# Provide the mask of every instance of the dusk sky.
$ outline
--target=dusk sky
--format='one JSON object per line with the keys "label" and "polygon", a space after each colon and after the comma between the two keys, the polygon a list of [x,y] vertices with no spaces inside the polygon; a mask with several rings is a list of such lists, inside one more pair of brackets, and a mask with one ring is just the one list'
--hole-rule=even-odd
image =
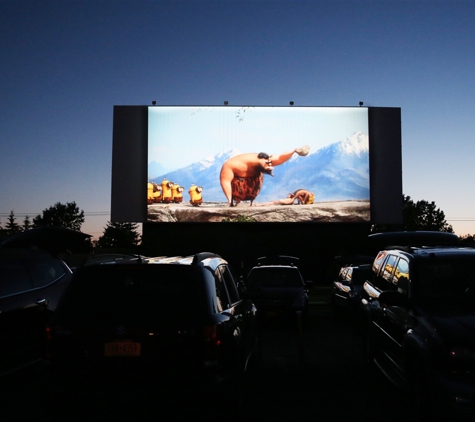
{"label": "dusk sky", "polygon": [[57,202],[75,202],[87,217],[81,231],[100,237],[110,216],[113,105],[120,105],[197,105],[242,105],[287,106],[293,100],[296,106],[357,106],[400,107],[402,114],[402,141],[403,193],[415,200],[435,201],[458,235],[475,234],[475,196],[470,190],[475,163],[475,1],[471,0],[341,0],[321,1],[277,0],[161,1],[83,0],[48,1],[0,0],[0,224],[3,228],[12,209],[20,225],[26,214],[32,218]]}

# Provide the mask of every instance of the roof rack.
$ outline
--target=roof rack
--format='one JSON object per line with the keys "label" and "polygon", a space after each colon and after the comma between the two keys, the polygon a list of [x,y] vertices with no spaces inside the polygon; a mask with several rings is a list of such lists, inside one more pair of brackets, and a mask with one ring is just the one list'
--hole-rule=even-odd
{"label": "roof rack", "polygon": [[297,257],[284,255],[268,255],[270,256],[266,256],[257,258],[258,267],[260,265],[286,265],[295,266],[301,260]]}
{"label": "roof rack", "polygon": [[196,254],[195,254],[193,258],[192,265],[196,265],[200,262],[206,259],[211,258],[221,258],[218,254],[210,252],[201,252]]}
{"label": "roof rack", "polygon": [[404,252],[411,253],[414,251],[415,247],[411,246],[392,245],[388,245],[385,249],[388,249],[399,250]]}

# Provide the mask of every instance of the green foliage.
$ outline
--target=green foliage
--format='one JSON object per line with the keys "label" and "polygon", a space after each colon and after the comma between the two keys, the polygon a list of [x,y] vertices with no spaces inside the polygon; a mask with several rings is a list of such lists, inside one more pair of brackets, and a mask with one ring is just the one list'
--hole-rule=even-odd
{"label": "green foliage", "polygon": [[446,221],[444,212],[437,207],[434,201],[430,202],[423,200],[415,202],[408,196],[403,195],[403,225],[374,225],[371,230],[371,233],[393,231],[436,231],[453,233],[453,228]]}
{"label": "green foliage", "polygon": [[466,234],[468,235],[461,236],[459,237],[463,245],[469,247],[475,247],[475,235],[474,235]]}
{"label": "green foliage", "polygon": [[124,249],[137,247],[141,239],[140,235],[137,231],[138,225],[134,223],[128,223],[108,222],[101,237],[96,241],[96,246],[102,248],[119,248]]}
{"label": "green foliage", "polygon": [[84,211],[79,209],[75,202],[69,202],[65,204],[58,202],[55,205],[44,210],[42,215],[38,215],[34,217],[33,222],[35,227],[48,226],[54,226],[72,229],[71,230],[80,231],[81,227],[85,220]]}
{"label": "green foliage", "polygon": [[225,218],[220,222],[242,222],[246,223],[250,222],[254,222],[258,221],[254,218],[248,216],[240,215],[236,217],[229,217]]}
{"label": "green foliage", "polygon": [[27,215],[26,215],[23,221],[23,230],[25,231],[31,229],[33,226],[32,222],[30,221],[30,217]]}
{"label": "green foliage", "polygon": [[9,234],[13,234],[21,232],[22,230],[21,226],[15,221],[16,219],[14,216],[14,212],[15,211],[11,210],[8,220],[5,226],[5,231]]}

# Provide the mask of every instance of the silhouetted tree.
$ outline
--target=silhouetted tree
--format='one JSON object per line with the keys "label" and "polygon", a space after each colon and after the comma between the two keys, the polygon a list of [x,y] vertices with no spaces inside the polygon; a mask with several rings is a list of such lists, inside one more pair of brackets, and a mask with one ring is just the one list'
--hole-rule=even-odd
{"label": "silhouetted tree", "polygon": [[453,233],[453,227],[447,223],[444,212],[437,207],[434,201],[430,202],[423,200],[415,202],[410,197],[403,195],[403,225],[374,225],[371,230],[371,233],[393,231],[413,231],[417,230],[434,231],[446,232]]}
{"label": "silhouetted tree", "polygon": [[14,212],[15,211],[11,210],[8,220],[5,226],[5,229],[8,234],[13,234],[21,232],[22,230],[21,226],[15,221],[16,219],[14,216]]}
{"label": "silhouetted tree", "polygon": [[461,243],[468,247],[474,247],[475,245],[475,235],[467,234],[468,235],[459,236]]}
{"label": "silhouetted tree", "polygon": [[98,247],[105,248],[115,247],[116,248],[132,248],[137,246],[141,239],[141,235],[137,232],[138,228],[138,225],[134,223],[128,223],[108,222],[103,234],[97,241],[96,244]]}
{"label": "silhouetted tree", "polygon": [[30,222],[30,217],[27,215],[26,215],[23,221],[23,229],[24,231],[28,230],[33,227],[33,225],[31,221]]}
{"label": "silhouetted tree", "polygon": [[38,215],[33,219],[34,227],[49,226],[55,226],[67,228],[78,231],[80,231],[81,227],[85,220],[84,215],[84,211],[79,209],[75,202],[69,202],[65,204],[58,202],[55,205],[44,210],[42,215]]}

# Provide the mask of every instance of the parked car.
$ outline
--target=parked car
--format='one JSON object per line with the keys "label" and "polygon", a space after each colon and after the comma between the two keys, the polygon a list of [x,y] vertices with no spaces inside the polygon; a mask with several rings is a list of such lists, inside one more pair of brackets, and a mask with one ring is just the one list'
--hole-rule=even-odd
{"label": "parked car", "polygon": [[246,290],[247,294],[255,304],[259,314],[263,317],[296,314],[296,312],[301,312],[304,318],[308,316],[308,289],[312,282],[304,280],[297,265],[299,259],[295,257],[283,256],[275,257],[263,257],[258,259],[258,265],[252,268],[249,273],[246,280]]}
{"label": "parked car", "polygon": [[332,302],[336,315],[346,316],[352,319],[359,316],[361,306],[361,296],[364,282],[372,275],[372,266],[369,264],[363,264],[359,265],[352,265],[344,266],[340,269],[337,280],[333,281]]}
{"label": "parked car", "polygon": [[0,375],[5,374],[41,360],[44,356],[45,340],[44,331],[46,324],[55,308],[64,289],[70,280],[72,272],[68,266],[60,259],[47,252],[26,248],[0,248]]}
{"label": "parked car", "polygon": [[113,381],[118,377],[120,383],[130,377],[147,380],[171,390],[175,388],[197,390],[214,388],[226,381],[226,388],[232,395],[234,384],[248,368],[258,351],[258,334],[255,323],[256,309],[250,300],[242,298],[228,263],[219,255],[205,252],[185,257],[158,257],[126,262],[114,261],[83,266],[77,269],[59,304],[47,331],[49,342],[48,358],[55,373],[91,377]]}
{"label": "parked car", "polygon": [[372,266],[374,276],[364,284],[362,304],[367,320],[366,352],[369,360],[374,361],[384,374],[396,384],[413,392],[418,401],[421,414],[434,420],[439,417],[449,420],[456,416],[467,416],[473,420],[475,406],[475,249],[452,246],[406,246],[386,248],[377,255]]}

